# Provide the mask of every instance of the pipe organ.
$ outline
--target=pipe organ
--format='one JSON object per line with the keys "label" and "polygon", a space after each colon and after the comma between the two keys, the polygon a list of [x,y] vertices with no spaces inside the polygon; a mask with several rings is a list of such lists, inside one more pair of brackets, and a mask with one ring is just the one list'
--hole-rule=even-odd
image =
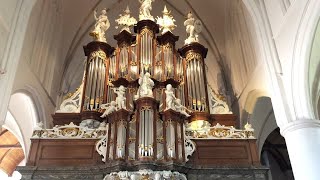
{"label": "pipe organ", "polygon": [[[205,65],[205,60],[208,49],[199,43],[198,37],[201,30],[201,22],[197,20],[189,13],[184,23],[188,36],[183,47],[176,49],[176,42],[180,39],[171,32],[175,27],[173,18],[165,6],[162,17],[154,19],[150,14],[152,0],[138,0],[141,4],[138,23],[131,15],[128,7],[116,21],[122,28],[119,34],[113,36],[117,43],[116,47],[111,46],[106,42],[105,32],[110,26],[106,10],[102,10],[100,15],[96,18],[95,28],[90,34],[95,39],[83,47],[86,60],[83,81],[79,89],[61,104],[60,109],[53,116],[55,128],[51,129],[45,129],[39,128],[34,131],[31,149],[27,165],[38,166],[51,164],[56,165],[99,165],[104,174],[112,170],[120,172],[107,175],[105,179],[161,179],[187,179],[184,175],[177,172],[171,173],[162,170],[171,170],[187,172],[193,168],[224,165],[229,166],[232,159],[237,159],[232,163],[236,166],[250,166],[259,164],[251,125],[247,124],[244,130],[234,129],[236,116],[228,110],[221,111],[228,106],[216,93],[210,99],[218,111],[226,114],[211,114],[209,103]],[[143,170],[135,172],[121,172],[124,167],[130,171]],[[60,154],[62,158],[52,159],[56,154]],[[130,30],[130,26],[134,26],[134,34]],[[210,126],[214,121],[216,126]],[[193,154],[197,147],[198,152]]]}
{"label": "pipe organ", "polygon": [[[199,112],[202,121],[207,119],[209,113],[208,108],[206,80],[204,68],[204,59],[208,50],[200,44],[196,42],[188,44],[178,50],[175,49],[175,44],[178,38],[169,31],[159,35],[159,25],[150,20],[140,20],[134,27],[135,35],[125,30],[114,36],[117,41],[117,47],[113,48],[105,42],[93,41],[84,47],[87,63],[84,88],[82,110],[88,113],[93,112],[104,112],[101,108],[103,104],[109,104],[116,99],[115,89],[124,86],[124,91],[125,107],[106,116],[103,120],[109,123],[109,138],[107,144],[107,159],[111,161],[117,159],[146,161],[155,160],[161,161],[166,160],[185,161],[184,144],[183,135],[184,137],[184,122],[190,120],[197,120]],[[173,93],[176,98],[180,100],[180,105],[188,108],[191,114],[191,118],[167,108],[166,95],[166,87],[169,83],[174,88]],[[148,73],[154,84],[151,97],[141,97],[135,98],[136,94],[141,91],[139,81],[141,77]]]}

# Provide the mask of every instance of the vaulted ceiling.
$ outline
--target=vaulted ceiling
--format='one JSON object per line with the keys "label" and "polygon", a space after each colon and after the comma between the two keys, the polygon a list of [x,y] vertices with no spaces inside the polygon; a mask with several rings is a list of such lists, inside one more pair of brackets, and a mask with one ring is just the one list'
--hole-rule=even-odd
{"label": "vaulted ceiling", "polygon": [[1,128],[0,129],[0,169],[9,175],[13,175],[12,174],[16,167],[24,158],[24,153],[22,148],[19,142],[15,136],[9,131],[7,129]]}

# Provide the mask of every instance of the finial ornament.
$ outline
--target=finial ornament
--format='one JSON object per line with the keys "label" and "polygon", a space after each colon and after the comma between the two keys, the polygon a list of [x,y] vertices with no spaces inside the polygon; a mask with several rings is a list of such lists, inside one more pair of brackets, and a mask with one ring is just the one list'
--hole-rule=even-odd
{"label": "finial ornament", "polygon": [[175,20],[174,18],[173,20],[173,16],[169,13],[171,13],[171,11],[168,11],[166,6],[164,6],[164,10],[162,11],[163,15],[163,17],[157,17],[157,24],[159,24],[162,31],[162,34],[164,34],[169,31],[170,31],[170,32],[175,29],[176,25],[174,24]]}
{"label": "finial ornament", "polygon": [[[130,12],[130,10],[128,6],[127,6],[125,10],[124,9],[124,14],[121,14],[119,15],[120,17],[114,21],[121,27],[120,33],[121,32],[124,30],[128,31],[126,32],[131,32],[130,29],[130,27],[137,23],[137,20],[133,17],[131,17]],[[118,28],[118,26],[115,27]]]}
{"label": "finial ornament", "polygon": [[150,11],[152,10],[152,6],[151,4],[156,0],[139,0],[139,1],[141,5],[139,11],[139,20],[149,20],[154,21],[154,19],[152,15],[151,16]]}
{"label": "finial ornament", "polygon": [[185,44],[189,44],[193,42],[199,42],[198,40],[198,36],[199,34],[202,30],[202,24],[200,20],[196,20],[191,12],[190,11],[187,15],[187,20],[185,20],[184,25],[186,28],[186,30],[188,37],[185,41]]}
{"label": "finial ornament", "polygon": [[95,9],[94,13],[94,17],[96,21],[94,30],[90,33],[90,37],[91,35],[96,41],[107,42],[105,35],[105,32],[109,29],[110,25],[110,23],[107,16],[107,12],[106,9],[104,9],[100,12],[102,13],[97,17],[97,13]]}

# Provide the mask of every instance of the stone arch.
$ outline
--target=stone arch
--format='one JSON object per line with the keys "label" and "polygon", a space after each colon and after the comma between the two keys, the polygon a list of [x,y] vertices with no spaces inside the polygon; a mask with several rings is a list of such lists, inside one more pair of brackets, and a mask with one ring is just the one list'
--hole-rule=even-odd
{"label": "stone arch", "polygon": [[281,136],[279,128],[275,128],[268,134],[263,144],[263,146],[260,155],[261,153],[261,164],[270,167],[269,176],[271,176],[273,180],[280,180],[284,179],[291,180],[295,179],[293,177],[292,168],[289,157],[286,144],[285,139]]}
{"label": "stone arch", "polygon": [[320,118],[319,113],[319,105],[318,107],[320,96],[320,50],[319,52],[320,46],[320,23],[318,22],[314,35],[309,59],[308,72],[308,77],[309,89],[311,100],[312,106],[315,116],[316,120]]}
{"label": "stone arch", "polygon": [[310,1],[304,11],[304,14],[299,24],[299,28],[297,33],[296,38],[294,49],[291,78],[292,86],[293,93],[292,93],[294,109],[294,112],[297,119],[315,119],[317,115],[315,109],[313,105],[313,100],[315,100],[311,95],[310,90],[309,77],[309,73],[310,55],[312,51],[312,46],[320,17],[320,2],[315,0]]}
{"label": "stone arch", "polygon": [[283,97],[284,91],[283,85],[281,81],[278,77],[278,75],[283,73],[282,70],[282,65],[277,56],[276,47],[272,39],[273,39],[270,27],[268,27],[268,22],[265,22],[266,16],[264,7],[264,3],[259,4],[255,1],[247,0],[242,0],[249,13],[253,21],[255,32],[256,30],[256,38],[255,36],[257,47],[257,58],[260,58],[264,63],[266,70],[268,74],[268,79],[269,89],[267,90],[270,97],[278,97],[276,98],[272,98],[272,102],[274,107],[274,114],[275,114],[278,126],[285,125],[291,117],[290,113],[287,109],[289,108],[285,97]]}
{"label": "stone arch", "polygon": [[[31,142],[30,139],[32,135],[33,129],[35,126],[38,121],[39,123],[39,116],[35,103],[31,94],[26,91],[18,91],[11,96],[9,104],[8,111],[13,117],[18,127],[10,127],[16,129],[16,131],[20,130],[22,142],[21,145],[24,151],[25,157],[29,156],[28,155]],[[5,122],[4,126],[6,126],[7,122]]]}
{"label": "stone arch", "polygon": [[[246,101],[244,108],[245,112],[248,113],[247,117],[247,121],[251,124],[255,130],[255,136],[257,139],[258,151],[260,155],[260,153],[263,145],[267,137],[274,129],[278,127],[276,123],[275,117],[272,104],[271,102],[271,98],[269,97],[265,91],[256,89],[249,92]],[[243,124],[245,123],[247,122],[243,122]]]}
{"label": "stone arch", "polygon": [[[4,122],[7,111],[7,107],[10,100],[10,96],[12,92],[12,88],[15,77],[16,71],[21,58],[20,58],[24,41],[26,36],[26,30],[29,23],[31,13],[37,1],[35,0],[31,0],[27,2],[25,1],[18,2],[19,7],[16,13],[16,17],[14,21],[15,26],[12,26],[11,32],[9,36],[9,40],[6,49],[7,49],[4,53],[4,58],[0,60],[2,64],[5,64],[5,74],[1,76],[0,83],[0,99],[3,101],[0,105],[0,127]],[[1,3],[4,7],[6,2]]]}

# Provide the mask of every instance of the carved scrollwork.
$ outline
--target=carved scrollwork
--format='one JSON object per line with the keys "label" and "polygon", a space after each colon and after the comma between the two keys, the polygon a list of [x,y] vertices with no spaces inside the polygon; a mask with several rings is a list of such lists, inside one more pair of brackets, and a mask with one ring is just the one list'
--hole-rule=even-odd
{"label": "carved scrollwork", "polygon": [[209,129],[204,131],[198,130],[186,129],[186,137],[192,139],[200,138],[211,139],[252,139],[254,138],[253,133],[254,133],[254,129],[248,125],[247,126],[244,130],[239,129],[235,129],[233,126],[229,126],[221,125],[218,123],[216,125],[208,128]]}
{"label": "carved scrollwork", "polygon": [[157,180],[168,180],[166,179],[175,180],[187,180],[186,176],[183,174],[178,172],[164,171],[153,171],[149,169],[145,169],[141,170],[132,172],[128,171],[112,172],[109,174],[105,176],[104,180],[118,180],[122,179],[131,180],[150,180],[148,179]]}
{"label": "carved scrollwork", "polygon": [[[97,151],[99,155],[103,156],[102,161],[105,162],[106,162],[106,158],[107,158],[106,154],[107,150],[108,134],[108,132],[105,133],[107,134],[96,143],[96,151]],[[108,126],[107,124],[106,130],[108,130]]]}
{"label": "carved scrollwork", "polygon": [[83,88],[83,82],[78,89],[73,94],[69,94],[67,98],[61,103],[60,108],[60,109],[55,112],[62,113],[79,113],[80,111],[80,106],[82,94]]}
{"label": "carved scrollwork", "polygon": [[103,60],[105,60],[107,57],[105,52],[101,50],[97,50],[99,51],[95,51],[91,53],[89,61],[91,62],[91,60],[95,59],[97,57]]}
{"label": "carved scrollwork", "polygon": [[194,59],[197,60],[202,60],[202,58],[201,54],[197,53],[192,51],[192,52],[187,53],[186,57],[186,61],[188,62]]}
{"label": "carved scrollwork", "polygon": [[33,138],[50,138],[48,139],[54,138],[63,138],[80,139],[84,138],[99,139],[105,136],[107,132],[106,133],[107,130],[105,126],[105,123],[101,123],[100,127],[97,129],[89,129],[86,127],[77,126],[72,122],[68,125],[61,126],[57,125],[52,129],[48,129],[34,130],[32,137]]}
{"label": "carved scrollwork", "polygon": [[191,140],[189,139],[191,138],[186,137],[185,140],[185,154],[186,162],[190,160],[189,159],[188,157],[192,155],[196,149],[196,144]]}

